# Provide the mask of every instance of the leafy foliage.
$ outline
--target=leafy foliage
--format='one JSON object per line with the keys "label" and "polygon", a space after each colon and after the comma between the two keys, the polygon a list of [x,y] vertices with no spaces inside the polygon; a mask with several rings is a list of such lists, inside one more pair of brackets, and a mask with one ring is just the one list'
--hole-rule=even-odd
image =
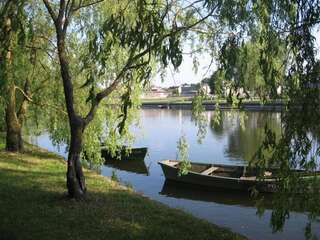
{"label": "leafy foliage", "polygon": [[[316,51],[314,33],[320,22],[320,0],[279,1],[261,0],[253,1],[247,0],[235,1],[231,0],[215,1],[211,0],[195,1],[188,4],[183,1],[153,1],[149,0],[119,1],[67,1],[59,1],[44,1],[46,9],[33,1],[18,1],[0,1],[0,80],[1,99],[0,116],[4,119],[4,109],[7,103],[7,91],[9,86],[22,90],[26,82],[30,82],[30,88],[25,92],[32,94],[32,102],[44,107],[41,111],[36,107],[32,107],[28,117],[38,125],[47,129],[56,144],[69,141],[72,124],[63,109],[67,106],[69,116],[80,118],[85,122],[83,154],[92,164],[101,164],[100,145],[103,141],[114,154],[123,143],[130,145],[133,141],[129,126],[135,122],[140,104],[139,95],[148,84],[156,69],[170,65],[177,69],[182,61],[182,47],[186,38],[194,46],[207,44],[210,53],[219,63],[218,69],[212,74],[210,84],[216,95],[228,95],[229,102],[241,106],[242,100],[254,92],[263,100],[282,98],[285,104],[282,114],[282,133],[274,133],[266,126],[265,139],[254,163],[263,168],[274,164],[281,169],[280,189],[272,219],[274,230],[281,230],[292,205],[304,206],[304,210],[310,212],[310,221],[319,218],[318,197],[317,193],[319,184],[316,178],[301,182],[289,169],[298,168],[315,173],[319,168],[319,154],[320,84],[319,80],[320,66]],[[193,101],[193,118],[198,126],[200,139],[205,134],[207,121],[202,113],[204,96],[200,93]],[[182,137],[177,145],[181,154],[183,169],[188,169],[186,139]],[[217,110],[211,124],[217,129],[222,128],[219,123],[222,113]],[[68,79],[61,84],[60,66],[68,69]],[[54,29],[63,31],[56,35],[63,38],[58,47],[53,35]],[[63,96],[69,94],[74,101],[68,107]],[[17,103],[21,104],[25,98],[24,94],[18,94]],[[54,22],[54,26],[47,26],[49,14]],[[11,20],[11,31],[5,31],[8,25],[8,15]],[[68,61],[63,64],[57,62],[62,56]],[[309,224],[305,235],[312,237]],[[73,87],[71,94],[66,86],[68,84]],[[241,122],[247,121],[245,115],[241,115]],[[65,48],[61,53],[61,43],[65,44]],[[306,197],[296,196],[297,191]],[[194,31],[188,37],[188,30]],[[203,46],[198,52],[205,51]],[[281,95],[277,92],[281,86]],[[57,27],[59,18],[61,26]]]}
{"label": "leafy foliage", "polygon": [[[47,10],[54,22],[62,27],[56,27],[57,32],[62,31],[65,35],[57,34],[58,38],[64,38],[68,49],[68,75],[73,77],[63,79],[64,83],[72,84],[77,90],[77,94],[69,93],[75,100],[67,109],[75,108],[77,117],[81,118],[89,128],[85,127],[84,148],[85,156],[91,156],[87,160],[101,163],[97,156],[99,152],[99,143],[105,143],[114,155],[119,150],[123,144],[130,145],[133,140],[128,127],[135,121],[140,104],[139,96],[141,92],[150,82],[150,78],[158,65],[165,68],[169,63],[178,68],[182,60],[181,42],[187,31],[209,16],[203,17],[193,5],[184,8],[180,2],[173,2],[137,0],[133,1],[114,1],[112,5],[107,0],[87,5],[82,2],[75,1],[67,5],[60,5],[60,12],[70,12],[64,24],[55,11],[55,4],[44,1]],[[67,126],[61,127],[63,137],[56,135],[58,141],[68,139]],[[101,110],[97,108],[100,104],[104,106]],[[65,30],[70,24],[69,31]],[[190,11],[194,13],[190,18]],[[59,55],[61,60],[61,49]]]}
{"label": "leafy foliage", "polygon": [[[6,1],[0,4],[0,18],[0,30],[1,28],[0,35],[1,46],[0,59],[0,89],[6,94],[6,89],[8,85],[12,84],[14,80],[14,68],[13,64],[19,61],[19,58],[14,58],[13,56],[21,51],[21,47],[25,46],[26,38],[26,34],[24,29],[26,20],[24,9],[25,2],[21,1],[19,4],[15,4],[10,1]],[[17,60],[16,62],[13,62],[12,59]],[[22,70],[24,71],[24,67]]]}
{"label": "leafy foliage", "polygon": [[189,148],[186,137],[183,134],[183,137],[182,135],[177,143],[177,147],[180,158],[179,169],[179,173],[178,171],[179,176],[186,175],[191,167],[191,164],[188,158],[188,148]]}
{"label": "leafy foliage", "polygon": [[[304,169],[309,172],[314,172],[319,169],[319,155],[318,138],[319,104],[320,94],[319,90],[318,64],[315,58],[314,38],[312,34],[312,30],[319,20],[319,12],[320,10],[318,1],[298,1],[297,5],[287,3],[277,4],[276,2],[268,3],[264,2],[263,8],[269,9],[258,15],[262,25],[261,41],[265,47],[261,52],[261,62],[264,78],[274,94],[274,83],[278,78],[283,79],[285,91],[285,94],[288,98],[288,102],[282,116],[283,128],[280,140],[276,143],[273,132],[266,128],[267,136],[263,148],[273,148],[273,153],[271,157],[263,155],[260,156],[263,162],[275,163],[281,168],[281,182],[279,195],[275,202],[276,207],[273,214],[272,222],[275,230],[281,229],[289,212],[290,207],[298,205],[303,207],[305,211],[310,211],[310,220],[315,219],[320,213],[314,210],[318,200],[318,194],[314,194],[314,190],[318,189],[318,184],[316,179],[309,181],[303,181],[293,174],[289,169],[296,168]],[[285,41],[289,52],[282,64],[287,64],[288,68],[284,78],[282,78],[274,64],[273,54],[277,53],[278,49],[278,39],[282,39],[279,41]],[[302,196],[308,196],[308,200],[306,203],[304,198],[294,193],[298,192],[303,193]],[[278,21],[271,21],[271,19],[278,19]],[[310,232],[307,237],[312,235]],[[312,136],[311,132],[316,134]]]}
{"label": "leafy foliage", "polygon": [[205,111],[205,107],[203,106],[203,102],[205,99],[205,95],[203,91],[201,90],[199,90],[198,94],[193,98],[192,103],[192,118],[198,128],[197,137],[198,135],[198,142],[201,143],[202,143],[202,141],[206,135],[207,129],[208,121],[204,112]]}
{"label": "leafy foliage", "polygon": [[[249,87],[245,82],[253,66],[257,66],[258,71],[253,71],[253,76],[258,75],[261,88],[259,95],[264,100],[271,98],[275,99],[279,97],[277,90],[281,85],[281,97],[286,100],[282,115],[282,130],[280,134],[276,134],[267,125],[265,129],[265,139],[257,155],[255,164],[262,168],[272,165],[277,165],[281,169],[280,188],[274,202],[275,208],[272,215],[271,222],[275,231],[281,230],[286,220],[290,215],[290,208],[303,206],[303,210],[310,212],[310,221],[319,218],[317,207],[318,195],[314,193],[318,187],[316,178],[309,181],[304,181],[291,172],[290,169],[298,168],[311,172],[319,171],[319,147],[318,132],[320,88],[319,87],[319,65],[316,56],[316,49],[314,43],[314,29],[319,26],[320,6],[317,0],[291,2],[287,1],[261,1],[244,1],[240,3],[246,13],[240,14],[245,18],[236,18],[236,22],[233,16],[226,16],[227,20],[231,25],[233,32],[227,38],[223,38],[220,59],[220,65],[225,77],[224,81],[230,84],[233,89]],[[308,238],[312,237],[310,223],[305,230]],[[252,52],[255,56],[248,58],[250,45],[254,46]],[[308,196],[308,202],[303,196]],[[224,29],[229,30],[228,26]]]}
{"label": "leafy foliage", "polygon": [[[304,212],[309,212],[310,222],[306,227],[306,238],[312,238],[311,227],[311,222],[319,218],[318,203],[318,181],[316,177],[316,172],[319,168],[320,151],[319,146],[319,101],[320,97],[319,68],[319,61],[316,56],[316,50],[314,33],[319,26],[320,18],[320,3],[316,0],[291,2],[289,1],[260,1],[222,1],[218,8],[220,15],[219,24],[222,30],[214,33],[216,37],[212,38],[213,33],[208,34],[208,42],[212,48],[218,46],[218,56],[219,68],[212,75],[210,79],[211,90],[218,95],[227,95],[229,102],[241,106],[242,98],[239,93],[240,88],[248,98],[249,92],[254,91],[263,101],[282,98],[284,105],[281,116],[283,129],[279,132],[273,132],[269,126],[265,126],[265,138],[260,149],[251,163],[261,168],[265,168],[269,166],[279,166],[281,174],[280,180],[280,188],[274,202],[275,208],[272,215],[271,223],[275,231],[281,230],[290,215],[290,209],[302,208]],[[314,173],[315,179],[304,181],[289,170],[297,168]],[[216,128],[221,127],[218,121],[220,115],[218,111],[211,123]],[[208,1],[208,6],[212,6],[213,1]],[[228,7],[228,12],[223,11]],[[307,196],[307,200],[301,196]]]}

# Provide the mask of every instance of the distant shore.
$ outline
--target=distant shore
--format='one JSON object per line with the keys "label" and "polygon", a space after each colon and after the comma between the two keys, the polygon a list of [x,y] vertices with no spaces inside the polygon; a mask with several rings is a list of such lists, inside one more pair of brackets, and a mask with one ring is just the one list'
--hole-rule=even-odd
{"label": "distant shore", "polygon": [[[179,109],[192,110],[192,98],[181,98],[177,97],[177,98],[150,99],[143,100],[142,105],[142,109]],[[258,100],[247,100],[242,103],[240,107],[236,105],[232,105],[224,101],[219,101],[219,107],[222,109],[238,109],[256,111],[281,111],[284,105],[282,101],[280,100],[271,101],[263,104]],[[214,110],[216,107],[216,100],[206,100],[203,104],[206,110]]]}

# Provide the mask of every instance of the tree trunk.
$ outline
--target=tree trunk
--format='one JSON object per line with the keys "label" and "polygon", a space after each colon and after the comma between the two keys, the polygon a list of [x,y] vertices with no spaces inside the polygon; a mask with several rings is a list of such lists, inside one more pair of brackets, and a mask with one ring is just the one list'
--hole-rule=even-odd
{"label": "tree trunk", "polygon": [[8,102],[6,108],[6,150],[9,151],[14,152],[18,152],[23,151],[23,143],[21,129],[22,131],[21,125],[17,116],[16,111],[16,103],[15,88],[13,84],[8,88]]}
{"label": "tree trunk", "polygon": [[4,48],[5,50],[1,53],[5,56],[4,69],[4,79],[7,83],[6,90],[6,99],[7,97],[6,104],[5,114],[6,128],[6,150],[14,152],[23,151],[23,144],[21,130],[21,126],[18,118],[16,112],[16,103],[15,86],[13,82],[12,70],[12,63],[13,59],[12,52],[12,20],[11,22],[12,16],[12,12],[9,12],[9,15],[5,17],[3,30],[5,34],[4,43]]}
{"label": "tree trunk", "polygon": [[76,120],[72,121],[70,125],[71,127],[71,139],[69,152],[68,157],[67,180],[67,185],[68,193],[71,198],[74,198],[79,200],[85,197],[86,190],[85,179],[82,168],[81,162],[80,155],[82,148],[83,132],[85,127],[81,118],[77,118]]}
{"label": "tree trunk", "polygon": [[[52,9],[47,1],[44,2],[55,24],[57,37],[57,44],[61,75],[63,83],[64,92],[71,133],[70,147],[68,155],[67,178],[67,186],[69,197],[80,200],[85,197],[86,190],[85,179],[82,168],[80,158],[83,142],[83,133],[87,124],[84,119],[77,115],[74,108],[74,95],[73,86],[66,49],[65,42],[67,28],[70,16],[67,13],[67,5],[63,0],[61,2],[58,16],[55,16]],[[72,2],[71,7],[74,6]],[[69,11],[73,11],[70,8]]]}
{"label": "tree trunk", "polygon": [[228,104],[232,104],[233,101],[232,96],[233,94],[231,86],[228,94],[227,101]]}

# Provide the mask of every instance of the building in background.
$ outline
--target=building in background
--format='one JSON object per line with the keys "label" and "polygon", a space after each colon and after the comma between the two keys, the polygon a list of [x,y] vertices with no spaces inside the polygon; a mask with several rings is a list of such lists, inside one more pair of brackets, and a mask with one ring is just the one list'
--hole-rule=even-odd
{"label": "building in background", "polygon": [[159,87],[153,86],[150,90],[146,91],[142,96],[142,98],[146,99],[151,98],[167,98],[170,94],[170,93],[167,89]]}
{"label": "building in background", "polygon": [[178,94],[179,92],[179,96],[186,97],[192,97],[196,95],[199,89],[199,84],[183,84],[179,87]]}
{"label": "building in background", "polygon": [[158,86],[153,86],[142,95],[142,98],[147,99],[163,98],[172,97],[192,97],[196,96],[200,88],[201,88],[203,92],[207,95],[210,95],[210,88],[208,84],[207,83],[197,84],[188,84],[186,83],[179,86],[172,86],[168,88],[156,87]]}

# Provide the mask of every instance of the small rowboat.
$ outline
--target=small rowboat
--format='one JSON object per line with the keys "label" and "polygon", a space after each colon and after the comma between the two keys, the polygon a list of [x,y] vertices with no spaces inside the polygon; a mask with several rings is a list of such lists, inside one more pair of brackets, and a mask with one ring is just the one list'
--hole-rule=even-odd
{"label": "small rowboat", "polygon": [[147,148],[146,147],[140,148],[132,148],[128,151],[127,147],[123,146],[116,156],[112,156],[110,152],[107,148],[103,147],[101,149],[101,155],[104,159],[108,160],[112,159],[123,160],[144,160],[145,157],[147,152]]}
{"label": "small rowboat", "polygon": [[[268,169],[263,172],[256,168],[251,168],[243,166],[237,166],[214,164],[191,163],[191,168],[186,175],[179,176],[179,161],[173,160],[166,160],[158,162],[162,168],[165,178],[173,181],[196,185],[212,189],[229,189],[234,190],[247,191],[254,187],[260,192],[276,192],[278,180],[277,175],[277,169]],[[314,175],[314,173],[308,173],[302,170],[292,170],[304,177]]]}

